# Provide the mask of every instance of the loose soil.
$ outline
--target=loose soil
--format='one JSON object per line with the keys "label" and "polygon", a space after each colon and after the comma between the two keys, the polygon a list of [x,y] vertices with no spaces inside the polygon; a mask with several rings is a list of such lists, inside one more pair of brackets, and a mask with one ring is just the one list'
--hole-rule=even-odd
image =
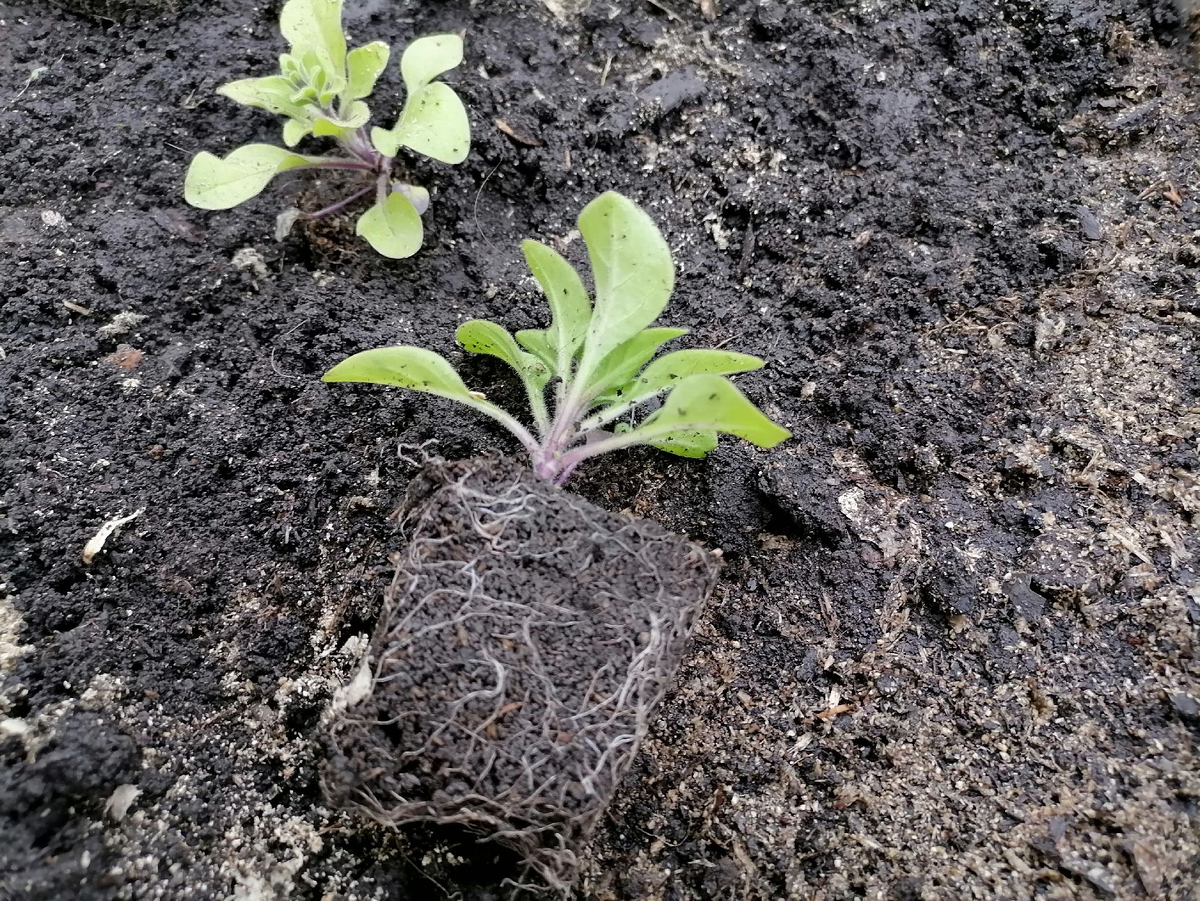
{"label": "loose soil", "polygon": [[[414,470],[396,451],[434,439],[447,459],[515,450],[502,432],[450,404],[380,389],[321,385],[318,373],[350,352],[387,343],[423,343],[456,358],[451,334],[464,317],[491,317],[514,329],[543,325],[543,307],[519,257],[518,240],[535,235],[582,260],[573,217],[601,189],[616,188],[643,203],[669,237],[681,274],[663,323],[693,328],[682,344],[731,346],[769,360],[738,384],[796,437],[769,454],[729,440],[705,462],[640,451],[591,462],[570,487],[603,508],[649,518],[725,554],[726,565],[670,693],[585,857],[581,899],[1200,898],[1200,582],[1197,578],[1200,272],[1199,86],[1169,0],[752,1],[347,3],[351,36],[400,43],[428,31],[466,28],[468,60],[452,79],[472,114],[476,146],[464,166],[413,165],[433,193],[425,249],[411,261],[383,261],[353,237],[349,217],[273,243],[274,211],[295,202],[315,209],[332,187],[292,178],[236,211],[206,214],[183,205],[180,185],[190,155],[278,137],[278,124],[213,94],[220,82],[269,70],[280,51],[275,7],[216,0],[160,12],[145,3],[0,6],[0,584],[0,664],[6,676],[0,750],[0,896],[41,899],[381,899],[498,896],[493,848],[419,828],[392,832],[327,807],[320,788],[322,715],[374,628],[402,539],[388,519]],[[461,360],[471,386],[518,406],[521,394],[491,361]],[[105,521],[141,510],[88,565],[80,552]],[[377,91],[377,113],[399,105],[394,68]]]}

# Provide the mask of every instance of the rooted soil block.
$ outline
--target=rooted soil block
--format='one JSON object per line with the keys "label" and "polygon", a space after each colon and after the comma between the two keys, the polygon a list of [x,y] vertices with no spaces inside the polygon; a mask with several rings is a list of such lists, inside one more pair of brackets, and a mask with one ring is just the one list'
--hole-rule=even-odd
{"label": "rooted soil block", "polygon": [[402,516],[411,542],[401,558],[360,677],[343,692],[344,708],[334,712],[326,786],[333,800],[391,825],[423,820],[466,827],[514,849],[552,888],[567,889],[577,874],[577,855],[634,759],[656,707],[675,674],[696,615],[716,582],[715,556],[647,521],[615,515],[545,483],[514,462],[487,459],[453,464],[433,463],[414,482]]}

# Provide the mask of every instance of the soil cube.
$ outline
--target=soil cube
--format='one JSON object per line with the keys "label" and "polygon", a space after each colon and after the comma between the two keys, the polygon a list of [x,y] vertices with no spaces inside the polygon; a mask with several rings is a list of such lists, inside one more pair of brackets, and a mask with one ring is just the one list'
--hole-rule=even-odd
{"label": "soil cube", "polygon": [[714,555],[650,522],[615,515],[544,482],[512,461],[485,459],[452,464],[431,463],[413,483],[402,516],[408,538],[360,677],[343,691],[330,723],[326,790],[332,802],[392,825],[421,821],[460,825],[518,851],[526,868],[554,889],[566,890],[576,877],[578,855],[638,750],[656,707],[672,681],[697,614],[714,586],[718,566]]}

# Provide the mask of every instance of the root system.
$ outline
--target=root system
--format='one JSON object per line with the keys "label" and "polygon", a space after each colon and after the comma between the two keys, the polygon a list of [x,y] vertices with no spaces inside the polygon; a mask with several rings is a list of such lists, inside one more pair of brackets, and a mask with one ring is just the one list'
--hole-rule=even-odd
{"label": "root system", "polygon": [[646,735],[651,716],[673,678],[697,612],[713,587],[717,568],[712,555],[648,522],[617,516],[542,482],[515,464],[486,460],[460,464],[434,464],[415,482],[402,516],[411,543],[400,559],[379,627],[369,647],[370,676],[349,687],[331,724],[332,756],[325,783],[333,800],[391,826],[418,821],[460,825],[519,852],[526,876],[537,875],[553,890],[565,891],[575,879],[579,853]]}

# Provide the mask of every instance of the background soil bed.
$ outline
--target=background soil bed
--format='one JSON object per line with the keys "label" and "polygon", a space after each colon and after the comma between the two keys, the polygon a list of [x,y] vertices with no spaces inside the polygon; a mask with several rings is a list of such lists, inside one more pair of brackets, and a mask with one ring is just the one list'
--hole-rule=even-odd
{"label": "background soil bed", "polygon": [[[670,239],[682,272],[666,325],[693,325],[695,346],[728,345],[770,361],[738,384],[798,438],[769,456],[731,442],[700,465],[641,451],[593,463],[571,487],[607,509],[643,515],[726,552],[727,565],[672,697],[592,849],[584,895],[597,898],[1134,897],[1144,888],[1186,899],[1197,864],[1196,662],[1197,371],[1195,83],[1168,3],[792,4],[729,0],[714,23],[684,3],[597,2],[568,22],[517,2],[347,5],[352,34],[401,44],[416,33],[466,27],[468,62],[457,79],[478,135],[467,165],[415,173],[436,191],[422,254],[395,264],[360,251],[350,232],[270,241],[274,210],[306,190],[299,180],[234,212],[208,215],[183,207],[179,186],[190,154],[278,136],[274,121],[214,96],[218,83],[271,67],[279,51],[275,11],[231,2],[188,6],[177,19],[111,25],[33,6],[0,11],[0,172],[0,433],[7,478],[0,485],[0,658],[8,671],[3,759],[21,804],[3,808],[4,887],[36,897],[208,899],[241,896],[398,898],[485,881],[487,855],[422,834],[381,835],[319,807],[317,721],[378,612],[397,539],[384,519],[410,476],[394,447],[438,437],[447,458],[511,450],[504,437],[462,411],[378,390],[328,390],[314,376],[348,352],[395,341],[449,350],[455,324],[472,315],[530,328],[541,305],[520,261],[519,239],[536,235],[579,257],[570,226],[583,201],[610,187],[642,202]],[[79,550],[106,518],[147,507],[88,568]],[[469,361],[471,384],[517,406],[488,362]],[[142,791],[121,820],[104,803],[126,783]],[[490,127],[496,117],[543,142],[531,148]],[[85,743],[80,735],[99,719],[109,740]]]}

